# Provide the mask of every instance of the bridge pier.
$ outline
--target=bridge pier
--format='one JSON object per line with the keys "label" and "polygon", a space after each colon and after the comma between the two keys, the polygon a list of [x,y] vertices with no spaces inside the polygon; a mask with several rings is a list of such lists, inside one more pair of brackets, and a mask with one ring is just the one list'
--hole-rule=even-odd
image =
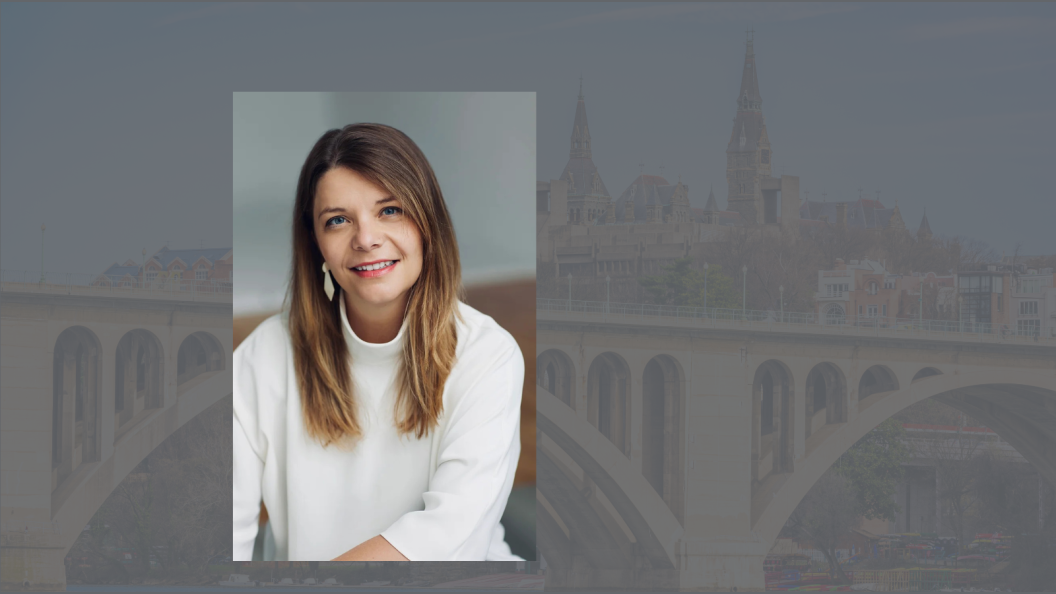
{"label": "bridge pier", "polygon": [[2,572],[0,579],[0,588],[5,591],[11,590],[62,591],[66,589],[66,573],[64,559],[68,547],[55,542],[52,536],[40,531],[14,530],[5,530],[0,539],[0,565]]}
{"label": "bridge pier", "polygon": [[740,591],[765,591],[764,564],[766,553],[763,543],[749,542],[723,542],[699,538],[685,542],[686,553],[683,559],[684,568],[680,573],[679,589],[685,591],[730,591],[735,587]]}
{"label": "bridge pier", "polygon": [[[109,291],[84,295],[44,294],[5,282],[0,289],[3,304],[0,421],[3,454],[0,458],[0,588],[7,590],[66,590],[66,556],[89,521],[119,483],[161,442],[192,418],[231,393],[230,357],[232,352],[230,294],[200,296],[195,294],[113,296]],[[212,336],[215,358],[192,380],[180,385],[177,375],[179,350],[192,333]],[[134,335],[151,337],[156,348],[139,350],[137,358],[120,359],[122,338]],[[129,377],[123,385],[117,381],[118,369]]]}

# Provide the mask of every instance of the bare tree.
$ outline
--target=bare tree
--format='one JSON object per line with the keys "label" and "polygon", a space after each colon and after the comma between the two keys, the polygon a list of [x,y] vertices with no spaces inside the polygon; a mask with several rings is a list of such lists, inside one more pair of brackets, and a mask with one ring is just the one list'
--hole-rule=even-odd
{"label": "bare tree", "polygon": [[798,534],[823,553],[830,567],[830,574],[845,583],[850,581],[840,566],[836,557],[836,551],[840,538],[850,531],[859,521],[854,491],[847,480],[830,468],[814,485],[794,511],[786,524],[786,530]]}
{"label": "bare tree", "polygon": [[955,436],[941,439],[919,439],[915,441],[914,446],[919,457],[931,459],[935,466],[938,496],[960,545],[965,542],[966,516],[975,509],[977,501],[974,494],[978,475],[971,462],[981,452],[984,439],[981,433],[958,430]]}

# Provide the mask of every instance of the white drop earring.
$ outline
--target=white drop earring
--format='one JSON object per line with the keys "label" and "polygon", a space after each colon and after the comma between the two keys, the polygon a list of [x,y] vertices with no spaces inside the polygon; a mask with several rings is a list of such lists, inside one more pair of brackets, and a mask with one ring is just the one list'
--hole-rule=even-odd
{"label": "white drop earring", "polygon": [[324,290],[329,300],[333,300],[335,290],[328,266],[325,261],[322,265],[322,269],[324,276]]}

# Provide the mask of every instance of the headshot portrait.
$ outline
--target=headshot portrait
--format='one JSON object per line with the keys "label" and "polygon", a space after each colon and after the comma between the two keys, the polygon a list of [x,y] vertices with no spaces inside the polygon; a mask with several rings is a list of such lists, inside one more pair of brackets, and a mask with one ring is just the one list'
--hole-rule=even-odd
{"label": "headshot portrait", "polygon": [[234,97],[234,190],[235,244],[248,255],[235,280],[235,348],[233,356],[233,561],[534,561],[534,392],[524,379],[534,375],[534,309],[534,257],[535,95],[529,93],[236,93]]}

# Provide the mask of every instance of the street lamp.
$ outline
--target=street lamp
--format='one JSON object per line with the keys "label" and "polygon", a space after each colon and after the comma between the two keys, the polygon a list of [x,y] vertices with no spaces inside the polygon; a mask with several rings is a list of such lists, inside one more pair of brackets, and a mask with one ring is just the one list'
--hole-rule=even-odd
{"label": "street lamp", "polygon": [[704,262],[703,268],[705,273],[704,286],[704,301],[705,317],[707,314],[707,284],[708,270],[709,266],[707,262]]}
{"label": "street lamp", "polygon": [[606,278],[606,313],[609,313],[610,295],[610,289],[611,277],[607,275]]}
{"label": "street lamp", "polygon": [[781,321],[783,324],[783,292],[784,290],[783,285],[779,285],[780,299],[780,307]]}
{"label": "street lamp", "polygon": [[43,223],[41,227],[42,236],[41,263],[41,273],[40,282],[42,285],[45,281],[44,270],[44,236],[45,226]]}
{"label": "street lamp", "polygon": [[963,320],[963,295],[958,295],[958,304],[959,326],[959,332],[964,333]]}
{"label": "street lamp", "polygon": [[923,291],[924,285],[922,279],[920,286],[920,294],[918,302],[919,314],[918,318],[919,322],[918,323],[921,328],[923,328]]}
{"label": "street lamp", "polygon": [[742,319],[746,319],[746,280],[747,266],[743,264],[742,269]]}
{"label": "street lamp", "polygon": [[568,297],[569,305],[569,311],[571,311],[572,293],[572,275],[570,271],[567,276],[568,276],[569,286],[569,299]]}

